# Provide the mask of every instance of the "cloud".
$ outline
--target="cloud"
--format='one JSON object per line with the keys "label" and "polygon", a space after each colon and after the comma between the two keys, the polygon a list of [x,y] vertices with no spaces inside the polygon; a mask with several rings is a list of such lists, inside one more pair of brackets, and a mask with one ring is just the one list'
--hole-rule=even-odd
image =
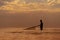
{"label": "cloud", "polygon": [[23,0],[27,2],[25,3],[35,3],[33,2],[43,3],[47,1],[48,0]]}
{"label": "cloud", "polygon": [[0,6],[3,6],[7,4],[7,2],[11,2],[15,0],[0,0]]}
{"label": "cloud", "polygon": [[15,0],[4,0],[2,1],[6,1],[11,2]]}
{"label": "cloud", "polygon": [[[47,5],[46,1],[48,0],[1,0],[0,4],[1,2],[0,6],[0,10],[7,10],[20,11],[27,11],[40,10],[46,10],[52,8],[56,9],[54,8],[60,8],[60,4],[58,3],[56,4],[52,3],[55,5],[48,5],[49,3]],[[51,3],[51,2],[50,1],[50,3]]]}
{"label": "cloud", "polygon": [[0,6],[6,5],[5,4],[5,2],[0,0]]}
{"label": "cloud", "polygon": [[[16,0],[14,1],[6,3],[8,4],[0,8],[1,9],[3,9],[10,10],[11,8],[15,10],[22,10],[20,9],[24,10],[28,10],[39,9],[39,7],[42,7],[38,5],[38,3],[33,2],[35,3],[28,3],[27,5],[25,1],[21,2],[18,0]],[[19,2],[20,2],[20,3],[19,4]]]}
{"label": "cloud", "polygon": [[60,4],[56,4],[51,7],[53,8],[60,8]]}

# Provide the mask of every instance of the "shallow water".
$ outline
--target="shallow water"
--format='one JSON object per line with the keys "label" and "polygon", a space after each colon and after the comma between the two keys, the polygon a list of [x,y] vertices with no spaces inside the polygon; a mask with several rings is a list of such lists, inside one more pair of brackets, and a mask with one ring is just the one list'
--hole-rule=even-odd
{"label": "shallow water", "polygon": [[0,40],[60,40],[60,29],[54,29],[56,28],[50,29],[52,28],[48,29],[48,28],[43,30],[42,32],[39,30],[25,30],[18,28],[8,28],[0,30]]}

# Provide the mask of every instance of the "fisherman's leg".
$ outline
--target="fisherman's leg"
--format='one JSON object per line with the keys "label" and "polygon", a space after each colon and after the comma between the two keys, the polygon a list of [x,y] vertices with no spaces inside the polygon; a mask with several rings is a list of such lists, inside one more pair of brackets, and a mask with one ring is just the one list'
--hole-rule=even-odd
{"label": "fisherman's leg", "polygon": [[43,27],[44,26],[40,25],[40,29],[42,32],[43,28]]}

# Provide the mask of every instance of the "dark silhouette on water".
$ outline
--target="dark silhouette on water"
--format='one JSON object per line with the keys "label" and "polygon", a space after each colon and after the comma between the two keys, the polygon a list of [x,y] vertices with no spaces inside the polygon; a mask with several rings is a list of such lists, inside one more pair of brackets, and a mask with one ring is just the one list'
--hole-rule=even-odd
{"label": "dark silhouette on water", "polygon": [[39,26],[41,31],[43,30],[43,23],[41,19],[40,21],[40,25],[29,27],[23,30],[28,30],[33,29]]}
{"label": "dark silhouette on water", "polygon": [[43,28],[43,23],[41,19],[40,21],[40,29],[42,32]]}

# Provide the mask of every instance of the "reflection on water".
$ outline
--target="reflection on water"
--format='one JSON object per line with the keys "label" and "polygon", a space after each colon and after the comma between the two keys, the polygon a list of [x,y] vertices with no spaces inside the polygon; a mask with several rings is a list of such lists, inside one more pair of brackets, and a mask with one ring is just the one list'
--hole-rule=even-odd
{"label": "reflection on water", "polygon": [[3,29],[3,32],[0,32],[0,40],[60,40],[60,29],[44,29],[43,31],[37,30],[26,30],[14,29],[7,29],[9,30]]}
{"label": "reflection on water", "polygon": [[28,33],[31,34],[39,35],[44,34],[60,34],[60,32],[42,32],[38,33],[36,32],[34,33]]}

